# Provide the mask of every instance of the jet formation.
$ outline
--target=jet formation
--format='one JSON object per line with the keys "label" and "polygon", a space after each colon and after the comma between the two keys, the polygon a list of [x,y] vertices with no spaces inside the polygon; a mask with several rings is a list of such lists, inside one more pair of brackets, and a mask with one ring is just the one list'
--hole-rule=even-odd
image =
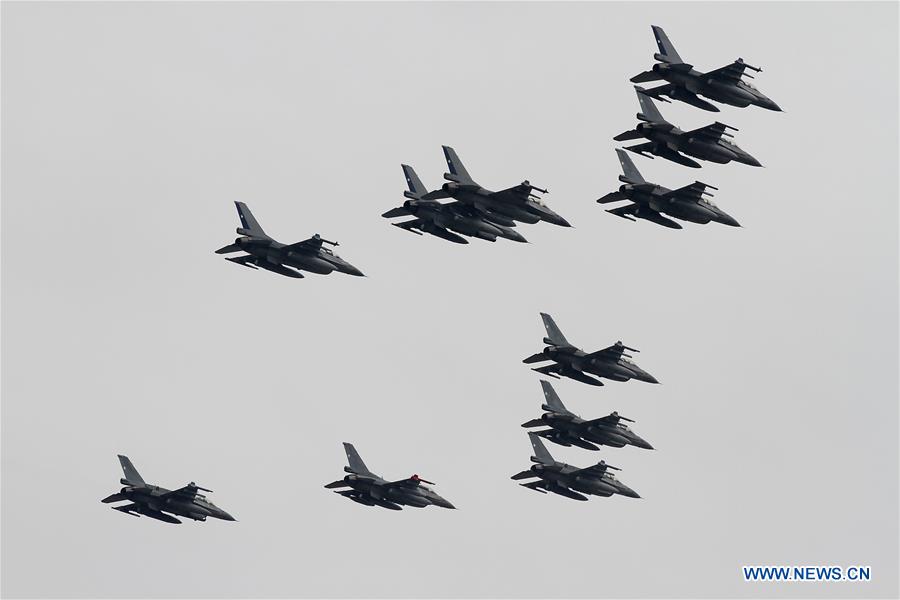
{"label": "jet formation", "polygon": [[641,498],[636,492],[620,481],[609,470],[621,470],[602,461],[587,468],[579,468],[555,460],[543,444],[539,436],[534,433],[528,433],[534,452],[531,460],[534,464],[527,470],[518,473],[510,477],[514,480],[537,478],[536,481],[520,484],[524,487],[543,493],[550,492],[573,499],[583,501],[588,500],[584,494],[608,497],[617,494],[633,498]]}
{"label": "jet formation", "polygon": [[550,427],[532,433],[554,443],[567,447],[574,446],[588,450],[599,450],[601,445],[619,448],[629,445],[645,449],[654,449],[651,445],[631,430],[624,422],[635,422],[632,420],[621,416],[616,412],[597,419],[584,420],[567,409],[552,386],[548,381],[542,380],[541,384],[544,392],[545,402],[541,407],[545,412],[541,417],[522,424],[523,428],[542,427]]}
{"label": "jet formation", "polygon": [[707,111],[718,112],[719,108],[697,96],[702,96],[721,103],[737,107],[757,106],[774,111],[782,111],[780,107],[743,78],[754,78],[747,71],[762,72],[760,68],[749,65],[740,58],[728,65],[708,72],[701,72],[682,60],[662,28],[654,25],[652,29],[660,52],[654,55],[656,62],[651,70],[645,71],[631,78],[631,82],[638,83],[665,80],[666,84],[644,91],[647,95],[669,103],[665,96],[678,100]]}
{"label": "jet formation", "polygon": [[[409,188],[404,194],[407,199],[404,204],[383,214],[385,218],[404,216],[415,216],[413,220],[393,224],[414,233],[428,233],[456,243],[467,243],[459,234],[494,241],[499,237],[519,242],[527,241],[524,237],[513,230],[517,222],[532,224],[542,221],[570,228],[568,221],[546,206],[538,194],[547,194],[547,190],[532,185],[526,180],[520,184],[500,191],[488,190],[473,180],[452,147],[442,146],[449,172],[444,174],[445,183],[441,188],[428,192],[410,165],[401,165]],[[453,202],[443,204],[439,200],[453,198]]]}
{"label": "jet formation", "polygon": [[645,138],[648,142],[626,147],[627,150],[652,158],[658,156],[688,167],[700,168],[700,164],[690,157],[722,164],[734,161],[753,166],[763,166],[755,158],[727,138],[734,138],[727,130],[737,131],[736,128],[717,122],[695,130],[683,131],[663,117],[651,99],[640,86],[635,87],[641,110],[636,116],[641,122],[634,129],[622,133],[612,138],[617,141],[624,141]]}
{"label": "jet formation", "polygon": [[324,245],[338,246],[338,242],[333,242],[323,239],[318,233],[306,240],[288,245],[278,242],[265,233],[244,202],[235,202],[242,227],[237,227],[236,232],[241,236],[231,244],[217,250],[216,254],[228,254],[238,252],[245,252],[240,256],[225,259],[252,269],[260,268],[292,278],[304,278],[300,270],[320,274],[328,274],[336,271],[355,276],[364,276],[361,271],[337,255]]}
{"label": "jet formation", "polygon": [[599,378],[605,378],[617,381],[626,381],[634,379],[650,383],[659,383],[654,377],[636,365],[625,351],[638,352],[638,350],[626,346],[619,340],[614,345],[592,353],[587,353],[568,342],[550,315],[540,312],[547,334],[543,341],[547,345],[542,352],[532,355],[522,361],[527,364],[553,360],[553,364],[532,369],[542,374],[558,378],[562,376],[595,386],[603,386]]}
{"label": "jet formation", "polygon": [[343,443],[349,466],[343,468],[348,474],[343,479],[327,484],[324,488],[351,488],[349,489],[335,489],[335,493],[339,494],[361,504],[369,506],[378,506],[393,510],[402,510],[402,505],[421,508],[431,505],[454,509],[453,505],[424,484],[435,485],[414,474],[410,478],[396,481],[387,481],[369,470],[352,444]]}
{"label": "jet formation", "polygon": [[211,490],[198,486],[194,482],[175,490],[169,490],[155,485],[147,484],[140,475],[127,456],[118,455],[125,476],[119,482],[125,486],[118,492],[105,498],[100,502],[109,503],[128,501],[128,504],[110,507],[115,510],[135,516],[145,516],[172,524],[180,524],[181,520],[171,515],[175,515],[198,521],[204,521],[209,517],[230,521],[236,521],[231,515],[218,507],[199,491],[211,492]]}
{"label": "jet formation", "polygon": [[739,223],[710,200],[711,193],[706,189],[718,189],[698,181],[684,187],[672,190],[645,180],[625,151],[616,149],[624,173],[618,177],[623,183],[618,190],[610,193],[597,200],[601,205],[628,199],[631,203],[606,211],[613,214],[633,221],[637,218],[644,219],[669,228],[681,229],[682,225],[665,217],[663,213],[679,219],[696,223],[705,224],[712,221],[739,228]]}

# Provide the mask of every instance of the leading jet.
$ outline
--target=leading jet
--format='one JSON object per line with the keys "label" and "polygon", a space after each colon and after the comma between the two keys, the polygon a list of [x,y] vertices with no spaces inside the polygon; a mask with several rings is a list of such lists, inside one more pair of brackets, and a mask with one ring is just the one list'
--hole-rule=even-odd
{"label": "leading jet", "polygon": [[211,490],[198,486],[194,482],[175,490],[169,490],[155,485],[147,484],[140,475],[127,456],[117,455],[125,476],[119,482],[125,486],[118,492],[105,498],[100,502],[107,503],[128,501],[128,504],[110,507],[115,510],[135,516],[145,516],[172,524],[180,524],[181,520],[171,515],[176,515],[198,521],[204,521],[209,517],[230,521],[236,521],[231,515],[219,508],[199,492],[211,492]]}
{"label": "leading jet", "polygon": [[446,146],[442,146],[449,170],[443,177],[448,181],[440,189],[430,192],[422,197],[426,200],[437,200],[445,198],[451,198],[479,209],[489,221],[512,228],[516,221],[532,224],[543,221],[566,227],[571,227],[567,221],[544,204],[540,197],[535,192],[545,194],[549,191],[532,185],[526,180],[516,186],[496,192],[486,189],[474,181],[469,174],[453,148]]}
{"label": "leading jet", "polygon": [[592,353],[587,353],[569,343],[550,315],[540,312],[547,334],[543,341],[547,345],[542,352],[532,355],[522,361],[527,364],[553,360],[553,364],[532,369],[542,374],[557,378],[562,376],[595,386],[602,386],[603,382],[598,379],[602,377],[618,381],[626,381],[634,379],[650,383],[659,383],[655,378],[632,362],[626,351],[639,352],[635,349],[627,347],[619,340],[614,345]]}
{"label": "leading jet", "polygon": [[403,216],[414,216],[414,219],[392,224],[398,227],[420,235],[424,232],[455,243],[464,244],[469,242],[456,233],[493,242],[499,237],[519,242],[528,242],[523,236],[510,227],[491,222],[478,208],[456,201],[444,204],[436,200],[425,200],[427,190],[411,166],[401,164],[409,189],[403,194],[407,199],[402,205],[386,212],[381,216],[388,218]]}
{"label": "leading jet", "polygon": [[664,95],[707,111],[718,112],[718,107],[698,97],[700,95],[715,101],[738,107],[753,105],[774,111],[782,111],[778,105],[762,93],[752,84],[742,78],[754,78],[747,71],[762,72],[760,68],[749,65],[740,58],[728,65],[708,72],[702,72],[694,69],[693,65],[685,63],[678,54],[662,28],[654,25],[652,28],[659,50],[653,57],[658,61],[651,69],[631,78],[632,83],[640,83],[663,80],[669,83],[644,91],[645,94],[667,102]]}
{"label": "leading jet", "polygon": [[763,166],[755,158],[728,139],[734,137],[727,130],[737,131],[737,129],[719,122],[695,130],[683,131],[663,117],[649,96],[645,94],[643,88],[635,86],[641,110],[636,116],[641,122],[633,129],[615,136],[613,140],[622,141],[644,138],[649,142],[627,147],[625,149],[651,158],[655,155],[685,166],[699,168],[700,164],[687,156],[717,163],[724,164],[733,160],[752,166]]}
{"label": "leading jet", "polygon": [[370,471],[365,464],[352,444],[343,442],[349,466],[343,468],[348,474],[343,479],[327,484],[324,488],[351,488],[346,490],[335,489],[335,493],[339,494],[361,504],[369,506],[379,506],[393,510],[402,510],[402,505],[420,508],[433,505],[454,510],[453,505],[424,484],[435,485],[414,474],[410,478],[396,481],[388,481]]}
{"label": "leading jet", "polygon": [[541,383],[545,398],[542,408],[545,412],[541,417],[522,424],[523,428],[542,427],[550,427],[532,433],[550,441],[566,447],[573,446],[589,450],[599,450],[599,444],[619,448],[629,445],[646,449],[653,449],[653,447],[629,428],[625,422],[635,422],[632,420],[621,416],[616,412],[597,419],[584,420],[567,409],[552,386],[548,381],[542,380]]}
{"label": "leading jet", "polygon": [[235,202],[242,226],[235,230],[241,237],[237,238],[234,243],[216,250],[216,254],[228,254],[236,252],[247,253],[236,257],[227,257],[226,260],[254,269],[259,268],[294,278],[305,277],[299,270],[320,274],[327,274],[336,271],[356,276],[364,276],[361,271],[337,255],[324,245],[338,246],[338,242],[333,242],[323,239],[318,233],[306,240],[288,245],[278,242],[265,233],[244,202]]}
{"label": "leading jet", "polygon": [[646,181],[625,151],[616,149],[623,172],[618,179],[624,183],[619,189],[600,198],[597,202],[603,204],[629,199],[630,204],[607,210],[607,212],[633,221],[637,218],[644,219],[669,228],[681,229],[682,225],[663,216],[663,213],[682,220],[703,224],[712,221],[739,228],[739,223],[710,200],[707,188],[717,190],[713,186],[697,181],[687,186],[673,190]]}
{"label": "leading jet", "polygon": [[636,492],[618,480],[609,470],[621,470],[602,461],[588,468],[579,468],[555,460],[535,433],[528,433],[535,453],[530,459],[535,464],[529,469],[512,476],[513,481],[537,477],[537,481],[520,484],[524,487],[543,493],[550,492],[584,502],[588,499],[584,494],[608,497],[617,494],[633,498],[641,498]]}

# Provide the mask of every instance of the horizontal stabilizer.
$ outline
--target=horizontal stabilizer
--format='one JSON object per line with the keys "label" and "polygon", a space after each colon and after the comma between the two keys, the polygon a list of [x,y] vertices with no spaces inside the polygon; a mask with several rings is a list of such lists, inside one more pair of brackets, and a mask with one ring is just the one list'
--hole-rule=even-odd
{"label": "horizontal stabilizer", "polygon": [[412,213],[406,208],[401,206],[399,207],[393,208],[386,212],[382,214],[382,217],[387,218],[391,218],[403,216],[408,216]]}
{"label": "horizontal stabilizer", "polygon": [[613,137],[613,140],[618,141],[625,141],[643,138],[644,137],[640,132],[635,129],[633,129],[624,132]]}
{"label": "horizontal stabilizer", "polygon": [[512,476],[511,479],[516,480],[520,480],[530,478],[537,477],[536,473],[529,469],[529,470],[522,471]]}
{"label": "horizontal stabilizer", "polygon": [[239,245],[235,244],[230,244],[219,249],[214,252],[217,254],[225,254],[242,251],[242,249]]}
{"label": "horizontal stabilizer", "polygon": [[533,355],[524,359],[522,363],[531,364],[551,360],[542,352]]}
{"label": "horizontal stabilizer", "polygon": [[633,83],[643,83],[660,80],[662,78],[659,74],[652,70],[648,70],[641,73],[631,78],[630,81]]}
{"label": "horizontal stabilizer", "polygon": [[629,199],[628,197],[622,193],[618,191],[613,191],[596,200],[597,203],[605,204]]}

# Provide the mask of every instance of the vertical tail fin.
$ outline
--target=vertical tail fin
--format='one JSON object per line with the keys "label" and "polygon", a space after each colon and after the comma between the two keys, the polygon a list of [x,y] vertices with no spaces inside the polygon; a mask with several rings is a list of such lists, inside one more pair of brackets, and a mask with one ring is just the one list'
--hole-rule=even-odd
{"label": "vertical tail fin", "polygon": [[661,114],[650,97],[644,93],[644,88],[639,86],[635,86],[636,91],[640,106],[640,112],[636,114],[638,119],[646,122],[667,123],[666,119]]}
{"label": "vertical tail fin", "polygon": [[348,459],[349,469],[353,472],[360,474],[369,474],[371,473],[352,444],[344,442],[343,445]]}
{"label": "vertical tail fin", "polygon": [[128,485],[139,486],[144,486],[145,482],[144,481],[128,457],[123,455],[118,455],[118,458],[121,464],[125,476],[122,482]]}
{"label": "vertical tail fin", "polygon": [[243,227],[238,229],[238,233],[242,235],[247,235],[255,237],[268,237],[253,215],[245,203],[241,202],[235,202],[236,207]]}
{"label": "vertical tail fin", "polygon": [[402,167],[409,189],[407,197],[411,197],[414,199],[419,199],[427,193],[427,190],[411,166],[403,164]]}
{"label": "vertical tail fin", "polygon": [[556,462],[544,445],[539,437],[534,433],[529,432],[528,434],[532,444],[534,452],[534,455],[531,461],[543,464],[553,464]]}
{"label": "vertical tail fin", "polygon": [[474,180],[470,176],[453,148],[448,146],[442,146],[443,150],[448,165],[449,173],[453,178],[445,176],[445,178],[461,183],[465,183],[474,184]]}
{"label": "vertical tail fin", "polygon": [[619,179],[631,183],[638,184],[646,182],[639,171],[636,167],[633,162],[625,151],[621,149],[616,149],[617,154],[622,168],[623,174]]}
{"label": "vertical tail fin", "polygon": [[545,313],[540,313],[547,333],[547,336],[544,341],[555,346],[571,346],[550,315]]}
{"label": "vertical tail fin", "polygon": [[653,24],[652,28],[659,50],[658,54],[654,56],[657,60],[673,64],[679,64],[684,62],[675,49],[673,45],[662,28]]}
{"label": "vertical tail fin", "polygon": [[545,410],[558,413],[566,413],[570,412],[566,408],[550,383],[545,380],[541,380],[540,382],[544,392],[545,402],[541,407]]}

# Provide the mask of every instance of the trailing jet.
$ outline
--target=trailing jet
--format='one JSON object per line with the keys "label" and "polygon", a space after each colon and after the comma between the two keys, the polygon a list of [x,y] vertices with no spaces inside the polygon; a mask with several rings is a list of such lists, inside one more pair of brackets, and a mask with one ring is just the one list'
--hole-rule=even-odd
{"label": "trailing jet", "polygon": [[542,374],[558,378],[562,376],[595,386],[603,386],[603,382],[596,378],[606,378],[618,381],[626,381],[634,379],[650,383],[659,383],[655,378],[632,362],[626,351],[638,352],[638,350],[623,345],[621,341],[607,348],[591,353],[587,353],[568,342],[550,315],[540,312],[547,334],[543,340],[547,347],[541,352],[524,359],[524,363],[529,364],[552,360],[554,364],[532,369]]}
{"label": "trailing jet", "polygon": [[102,503],[111,503],[128,500],[129,504],[110,507],[115,510],[135,516],[142,515],[169,523],[178,524],[182,522],[172,514],[198,521],[204,521],[209,517],[230,521],[236,521],[231,515],[216,506],[198,491],[211,492],[211,490],[198,486],[193,482],[181,488],[172,491],[158,486],[147,484],[140,475],[127,456],[118,455],[125,477],[119,481],[125,486],[120,491],[103,499]]}
{"label": "trailing jet", "polygon": [[721,164],[728,163],[732,160],[753,166],[762,166],[754,157],[726,138],[734,137],[725,130],[738,130],[719,122],[686,132],[665,120],[649,96],[645,94],[643,88],[635,86],[641,110],[636,116],[641,122],[634,129],[615,136],[613,140],[622,141],[645,138],[648,142],[625,148],[631,151],[651,158],[655,155],[689,167],[699,168],[700,164],[685,155]]}
{"label": "trailing jet", "polygon": [[513,227],[516,221],[533,224],[541,220],[568,228],[570,225],[565,219],[546,206],[535,192],[545,194],[549,191],[531,185],[527,180],[514,187],[495,192],[484,188],[473,180],[466,170],[453,148],[443,145],[443,151],[448,165],[449,173],[445,173],[444,177],[448,182],[439,189],[423,195],[423,200],[436,200],[452,197],[460,202],[477,208],[492,222],[508,227]]}
{"label": "trailing jet", "polygon": [[402,206],[387,211],[381,216],[388,218],[403,216],[414,216],[414,219],[392,224],[398,227],[420,235],[424,232],[452,242],[464,244],[469,242],[453,231],[466,236],[481,238],[493,242],[499,237],[519,242],[528,242],[523,236],[510,227],[491,222],[478,208],[458,201],[443,204],[436,200],[426,200],[422,197],[428,192],[411,166],[401,165],[409,188],[404,194],[407,199]]}
{"label": "trailing jet", "polygon": [[631,445],[646,449],[653,449],[653,447],[630,429],[623,421],[635,422],[614,412],[605,417],[589,420],[585,420],[571,412],[565,407],[549,381],[542,380],[541,383],[545,398],[542,408],[545,412],[541,417],[522,424],[524,428],[539,427],[547,427],[551,428],[531,432],[552,442],[566,447],[573,446],[589,450],[599,450],[598,445],[617,447]]}
{"label": "trailing jet", "polygon": [[237,227],[236,232],[243,237],[236,238],[234,243],[216,250],[216,254],[227,254],[237,252],[246,252],[243,256],[227,257],[226,260],[251,268],[260,268],[293,278],[303,278],[302,270],[320,274],[327,274],[336,271],[356,276],[363,276],[362,272],[327,248],[323,244],[335,246],[340,244],[323,239],[318,233],[306,240],[288,245],[276,241],[265,233],[247,206],[241,202],[235,202],[242,227]]}
{"label": "trailing jet", "polygon": [[618,177],[623,184],[619,189],[600,198],[597,202],[603,204],[624,200],[631,200],[630,204],[607,210],[607,212],[633,221],[637,218],[644,219],[669,228],[682,229],[680,224],[665,217],[661,213],[690,222],[705,224],[712,221],[739,228],[739,223],[704,196],[713,196],[707,189],[718,189],[698,181],[676,190],[672,190],[645,180],[625,151],[616,149],[624,174]]}
{"label": "trailing jet", "polygon": [[727,66],[704,73],[694,69],[692,65],[685,63],[678,54],[662,28],[654,25],[652,29],[660,52],[654,55],[654,59],[658,61],[651,69],[631,78],[632,83],[640,83],[663,80],[669,83],[644,91],[645,94],[667,102],[664,95],[708,111],[719,112],[718,107],[698,97],[700,95],[715,101],[738,107],[753,105],[774,111],[782,111],[780,107],[749,82],[743,80],[743,77],[754,78],[747,71],[761,72],[762,69],[746,64],[741,57]]}
{"label": "trailing jet", "polygon": [[519,484],[524,487],[543,493],[552,492],[570,498],[583,501],[588,500],[584,494],[608,497],[617,494],[634,498],[641,498],[636,492],[621,482],[608,471],[613,470],[621,470],[602,461],[588,468],[578,468],[555,460],[535,433],[528,433],[535,453],[530,460],[535,463],[531,468],[512,476],[513,481],[531,478],[539,478],[535,481]]}
{"label": "trailing jet", "polygon": [[369,470],[352,444],[344,442],[343,446],[347,455],[349,466],[343,468],[349,474],[342,479],[326,485],[328,489],[349,487],[349,490],[334,490],[338,494],[347,497],[355,502],[369,506],[379,506],[393,510],[401,510],[403,505],[420,508],[431,505],[454,509],[453,505],[424,484],[435,485],[414,474],[410,478],[396,481],[387,481]]}

